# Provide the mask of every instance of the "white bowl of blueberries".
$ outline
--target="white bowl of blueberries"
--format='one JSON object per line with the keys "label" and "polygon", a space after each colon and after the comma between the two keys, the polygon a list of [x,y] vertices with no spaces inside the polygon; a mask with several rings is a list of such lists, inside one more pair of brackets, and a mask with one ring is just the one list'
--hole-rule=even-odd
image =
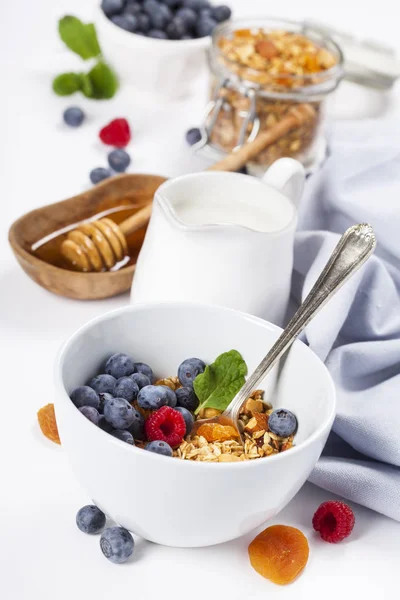
{"label": "white bowl of blueberries", "polygon": [[210,37],[217,25],[231,18],[231,9],[225,5],[213,5],[207,0],[102,0],[101,5],[96,12],[95,21],[105,59],[113,66],[122,81],[134,85],[138,90],[170,99],[177,99],[190,93],[193,82],[205,71],[206,61],[206,50],[210,44]]}

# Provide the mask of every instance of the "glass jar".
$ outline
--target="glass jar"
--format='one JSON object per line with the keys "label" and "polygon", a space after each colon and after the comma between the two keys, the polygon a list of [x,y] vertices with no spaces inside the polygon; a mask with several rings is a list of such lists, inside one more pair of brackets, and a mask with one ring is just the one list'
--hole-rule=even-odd
{"label": "glass jar", "polygon": [[227,22],[214,31],[212,47],[209,53],[209,64],[211,72],[211,100],[203,129],[206,133],[209,145],[216,150],[227,152],[254,138],[258,132],[271,128],[285,116],[290,109],[301,104],[312,106],[312,116],[302,125],[288,132],[267,148],[248,166],[252,172],[263,171],[278,158],[285,156],[296,158],[309,168],[318,160],[318,156],[325,153],[325,140],[322,132],[325,115],[325,99],[335,90],[343,75],[343,57],[340,49],[333,40],[318,30],[296,22],[274,19],[254,19]]}

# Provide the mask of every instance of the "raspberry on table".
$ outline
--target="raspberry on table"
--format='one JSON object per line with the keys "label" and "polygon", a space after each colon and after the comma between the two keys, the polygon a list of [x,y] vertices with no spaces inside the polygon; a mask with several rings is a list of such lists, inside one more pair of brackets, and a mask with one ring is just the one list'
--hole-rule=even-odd
{"label": "raspberry on table", "polygon": [[355,521],[355,517],[351,508],[343,502],[337,501],[328,501],[321,504],[315,513],[312,520],[313,528],[320,533],[322,539],[330,543],[337,543],[349,536],[353,529]]}
{"label": "raspberry on table", "polygon": [[131,134],[129,124],[126,119],[122,118],[113,119],[109,124],[102,128],[99,134],[101,141],[105,144],[114,146],[118,148],[122,148],[126,146],[129,142],[131,138]]}
{"label": "raspberry on table", "polygon": [[182,441],[186,431],[186,424],[182,414],[169,406],[164,406],[152,414],[151,414],[145,423],[145,429],[146,435],[149,441],[153,441],[157,440],[164,441],[172,447],[178,446]]}

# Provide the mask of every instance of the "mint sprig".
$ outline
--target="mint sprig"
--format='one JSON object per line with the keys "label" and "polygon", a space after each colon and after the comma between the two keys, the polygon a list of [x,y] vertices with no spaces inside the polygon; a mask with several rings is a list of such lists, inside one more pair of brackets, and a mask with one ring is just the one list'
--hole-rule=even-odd
{"label": "mint sprig", "polygon": [[194,382],[194,390],[199,400],[199,405],[196,411],[196,415],[204,408],[208,407],[224,411],[237,393],[245,383],[245,376],[247,373],[247,366],[240,353],[236,350],[231,350],[220,355],[212,364],[208,365],[203,373],[197,376]]}
{"label": "mint sprig", "polygon": [[53,81],[52,86],[55,93],[61,96],[70,95],[80,90],[86,97],[96,99],[108,99],[113,97],[118,89],[118,80],[116,75],[109,65],[105,63],[101,55],[101,50],[99,45],[95,28],[92,23],[85,24],[76,17],[68,15],[59,20],[58,27],[59,33],[62,40],[67,46],[71,50],[80,56],[84,61],[93,58],[97,58],[98,62],[94,65],[88,73],[77,73],[69,72],[58,75]]}

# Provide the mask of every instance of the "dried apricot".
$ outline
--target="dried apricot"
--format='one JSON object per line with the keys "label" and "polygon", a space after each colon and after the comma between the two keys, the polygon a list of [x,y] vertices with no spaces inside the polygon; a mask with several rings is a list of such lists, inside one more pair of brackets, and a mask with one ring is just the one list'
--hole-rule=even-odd
{"label": "dried apricot", "polygon": [[40,409],[37,414],[39,425],[43,434],[49,439],[55,443],[61,444],[58,431],[54,408],[54,404],[50,403]]}
{"label": "dried apricot", "polygon": [[307,563],[309,554],[309,548],[307,539],[301,531],[293,527],[282,525],[275,525],[267,528],[258,535],[250,544],[248,550],[251,564],[256,571],[264,577],[277,584],[284,585],[292,582],[300,573],[304,568]]}
{"label": "dried apricot", "polygon": [[263,39],[265,40],[261,40],[255,44],[255,51],[259,54],[264,58],[269,60],[273,58],[279,54],[278,50],[276,46],[271,41]]}
{"label": "dried apricot", "polygon": [[221,441],[219,442],[235,439],[239,437],[238,431],[233,427],[229,425],[222,425],[215,423],[205,423],[198,428],[197,435],[205,438],[209,442]]}

